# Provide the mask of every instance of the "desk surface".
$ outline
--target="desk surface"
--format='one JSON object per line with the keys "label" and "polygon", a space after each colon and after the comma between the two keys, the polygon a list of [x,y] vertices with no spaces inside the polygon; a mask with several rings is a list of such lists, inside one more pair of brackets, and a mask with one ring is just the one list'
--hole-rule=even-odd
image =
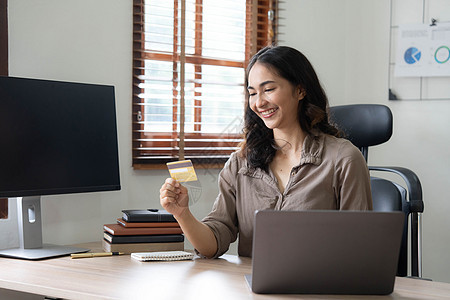
{"label": "desk surface", "polygon": [[[197,258],[192,261],[162,262],[140,262],[133,260],[129,255],[78,259],[67,257],[38,261],[30,261],[6,258],[0,258],[0,288],[67,299],[223,299],[366,299],[450,299],[450,284],[403,278],[397,278],[393,294],[386,296],[367,296],[293,295],[259,295],[251,293],[243,275],[251,273],[251,259],[229,255],[225,255],[218,259],[211,260]],[[89,248],[95,251],[102,251],[99,243],[89,243],[77,246]]]}

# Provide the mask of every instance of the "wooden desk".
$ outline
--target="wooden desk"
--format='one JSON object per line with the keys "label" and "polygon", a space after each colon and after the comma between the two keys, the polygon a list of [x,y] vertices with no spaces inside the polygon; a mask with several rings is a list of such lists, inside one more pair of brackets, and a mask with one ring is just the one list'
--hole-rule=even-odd
{"label": "wooden desk", "polygon": [[[450,299],[450,284],[402,278],[397,278],[394,293],[388,296],[340,296],[318,295],[261,295],[253,294],[249,289],[243,275],[251,273],[251,259],[228,255],[224,255],[221,259],[210,260],[197,258],[192,261],[164,262],[139,262],[134,260],[128,255],[118,256],[77,259],[71,259],[67,257],[38,261],[32,261],[4,258],[0,258],[0,288],[66,299],[191,299],[199,300],[208,299],[315,299]],[[98,242],[79,245],[94,251],[102,251]]]}

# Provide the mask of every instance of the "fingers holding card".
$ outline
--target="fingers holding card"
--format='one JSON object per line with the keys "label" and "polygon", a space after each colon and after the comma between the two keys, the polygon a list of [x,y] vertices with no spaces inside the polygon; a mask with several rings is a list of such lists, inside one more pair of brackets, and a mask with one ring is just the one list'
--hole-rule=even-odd
{"label": "fingers holding card", "polygon": [[180,161],[167,163],[167,165],[171,178],[180,182],[184,184],[182,185],[188,189],[189,199],[189,205],[193,205],[195,203],[200,199],[202,190],[200,182],[197,176],[193,165],[191,160],[184,160]]}

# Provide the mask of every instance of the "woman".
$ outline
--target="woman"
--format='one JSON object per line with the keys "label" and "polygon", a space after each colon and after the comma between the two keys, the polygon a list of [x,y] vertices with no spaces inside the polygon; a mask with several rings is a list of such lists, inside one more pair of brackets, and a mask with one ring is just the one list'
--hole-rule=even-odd
{"label": "woman", "polygon": [[188,194],[186,188],[172,179],[167,179],[160,191],[160,201],[163,208],[173,214],[182,228],[184,233],[199,253],[206,257],[218,257],[228,250],[230,243],[234,242],[239,234],[238,254],[242,256],[251,256],[252,250],[253,222],[255,210],[271,209],[280,210],[330,209],[337,210],[372,210],[372,204],[368,168],[359,150],[348,141],[338,137],[339,131],[327,120],[328,101],[313,68],[305,56],[293,48],[279,46],[263,48],[251,60],[246,72],[247,98],[245,113],[244,140],[240,150],[232,154],[219,176],[219,194],[209,215],[200,222],[191,213],[188,206]]}

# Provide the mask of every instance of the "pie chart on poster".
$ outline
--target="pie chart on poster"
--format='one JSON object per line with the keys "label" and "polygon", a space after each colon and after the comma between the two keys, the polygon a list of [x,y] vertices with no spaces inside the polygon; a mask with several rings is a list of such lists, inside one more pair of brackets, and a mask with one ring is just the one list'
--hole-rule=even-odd
{"label": "pie chart on poster", "polygon": [[404,54],[404,59],[407,64],[413,64],[419,61],[421,57],[421,51],[418,49],[414,47],[411,47],[407,49]]}

